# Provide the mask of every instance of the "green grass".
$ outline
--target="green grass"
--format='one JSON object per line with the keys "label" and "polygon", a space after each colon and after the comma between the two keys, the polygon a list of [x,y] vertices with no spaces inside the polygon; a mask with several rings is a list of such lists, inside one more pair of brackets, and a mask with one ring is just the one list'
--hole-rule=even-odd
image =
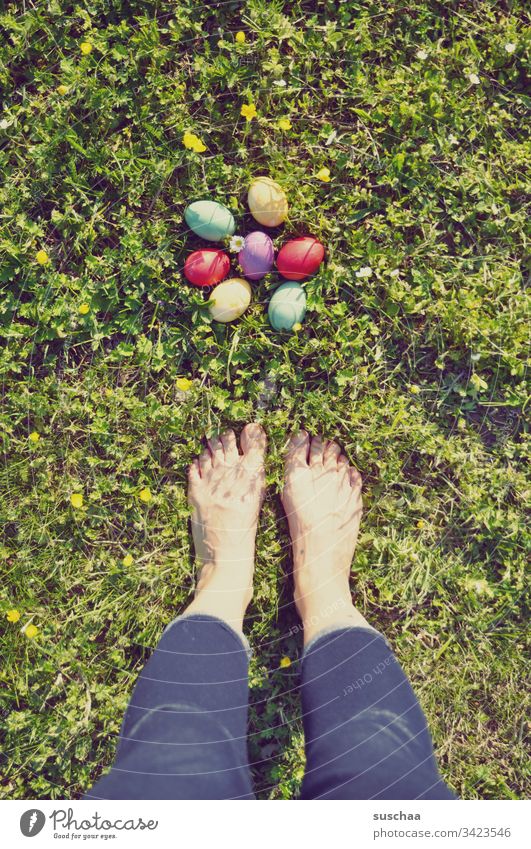
{"label": "green grass", "polygon": [[[35,0],[32,4],[5,3],[0,14],[0,174],[0,313],[2,389],[1,551],[3,791],[5,798],[76,797],[112,760],[116,733],[135,679],[165,625],[188,600],[194,583],[184,473],[204,434],[259,417],[270,435],[269,491],[259,532],[256,587],[247,627],[252,645],[250,750],[259,797],[285,798],[297,793],[305,764],[297,687],[302,637],[291,601],[288,539],[278,496],[285,436],[300,424],[338,439],[364,474],[366,512],[352,573],[358,606],[388,637],[413,683],[428,717],[445,779],[464,798],[520,798],[527,795],[524,676],[524,507],[530,484],[524,473],[528,447],[524,423],[529,312],[524,261],[530,150],[524,135],[529,32],[522,2],[317,2],[266,0],[220,3]],[[266,173],[286,187],[291,217],[275,235],[276,247],[290,234],[312,233],[327,245],[326,267],[306,285],[309,309],[302,331],[286,336],[273,333],[264,309],[277,281],[274,273],[253,286],[253,304],[241,321],[227,327],[210,324],[202,294],[182,281],[185,255],[200,243],[182,223],[185,203],[206,195],[232,205],[241,233],[253,229],[244,199],[250,179]],[[208,149],[202,154],[183,148],[184,131],[196,132]],[[259,115],[250,123],[240,116],[241,104],[253,102]],[[31,621],[40,631],[32,640],[20,630]],[[81,510],[70,507],[74,491],[85,496]],[[185,394],[175,384],[180,376],[194,381]],[[154,496],[147,505],[137,495],[147,485]],[[330,183],[315,178],[322,166],[330,168]],[[17,624],[5,618],[13,607],[22,613]],[[41,249],[51,260],[41,267],[34,258]],[[277,129],[279,118],[290,118],[291,130]],[[79,49],[83,40],[94,46],[87,57]],[[278,668],[286,654],[292,667]]]}

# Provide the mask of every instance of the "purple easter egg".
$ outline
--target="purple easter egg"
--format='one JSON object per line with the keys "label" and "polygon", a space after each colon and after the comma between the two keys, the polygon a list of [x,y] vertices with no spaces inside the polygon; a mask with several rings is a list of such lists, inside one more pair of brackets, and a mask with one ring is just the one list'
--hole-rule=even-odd
{"label": "purple easter egg", "polygon": [[244,245],[238,256],[239,262],[245,276],[253,280],[257,280],[261,278],[271,270],[274,260],[274,249],[272,241],[268,235],[260,231],[255,231],[245,236]]}

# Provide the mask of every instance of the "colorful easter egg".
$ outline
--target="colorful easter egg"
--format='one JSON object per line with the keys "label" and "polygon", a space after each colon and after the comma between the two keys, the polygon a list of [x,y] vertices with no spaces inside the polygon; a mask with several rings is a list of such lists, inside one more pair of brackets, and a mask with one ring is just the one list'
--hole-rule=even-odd
{"label": "colorful easter egg", "polygon": [[238,260],[245,276],[253,280],[257,280],[261,278],[271,270],[274,260],[274,249],[272,241],[268,235],[259,231],[255,231],[245,236],[244,245],[238,256]]}
{"label": "colorful easter egg", "polygon": [[215,285],[225,278],[229,272],[230,268],[230,260],[227,254],[218,249],[210,248],[195,251],[187,257],[184,267],[184,274],[187,280],[194,285],[199,287]]}
{"label": "colorful easter egg", "polygon": [[206,200],[192,202],[186,209],[184,215],[187,224],[198,236],[211,241],[219,241],[235,233],[235,221],[231,211],[218,202]]}
{"label": "colorful easter egg", "polygon": [[280,274],[290,280],[302,280],[316,272],[324,258],[324,246],[313,237],[306,236],[294,239],[285,243],[279,252],[277,259],[277,267]]}
{"label": "colorful easter egg", "polygon": [[275,182],[266,176],[255,178],[251,184],[248,193],[248,203],[250,211],[253,217],[261,224],[268,227],[275,227],[279,225],[286,219],[288,212],[288,204],[286,196],[283,189]]}
{"label": "colorful easter egg", "polygon": [[268,309],[268,314],[269,320],[273,328],[278,331],[290,331],[295,324],[302,322],[306,312],[306,295],[304,290],[297,282],[288,282],[280,286],[274,293],[270,301]]}
{"label": "colorful easter egg", "polygon": [[210,314],[215,321],[225,323],[230,322],[241,316],[245,311],[249,305],[251,300],[251,288],[248,282],[242,278],[232,278],[219,284],[213,292],[208,302]]}

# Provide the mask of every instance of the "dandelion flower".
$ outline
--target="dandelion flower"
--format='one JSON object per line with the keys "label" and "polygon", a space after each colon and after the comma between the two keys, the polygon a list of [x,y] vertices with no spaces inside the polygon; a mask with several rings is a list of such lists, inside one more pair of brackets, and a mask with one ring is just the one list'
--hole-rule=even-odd
{"label": "dandelion flower", "polygon": [[291,659],[287,656],[283,656],[285,657],[282,657],[279,664],[280,668],[289,668],[291,665]]}
{"label": "dandelion flower", "polygon": [[280,118],[277,123],[278,128],[285,131],[289,130],[293,127],[289,118]]}
{"label": "dandelion flower", "polygon": [[93,47],[91,43],[84,41],[86,42],[81,42],[80,47],[81,52],[83,55],[88,56],[92,51]]}
{"label": "dandelion flower", "polygon": [[76,509],[80,509],[83,505],[83,495],[80,493],[73,493],[70,499],[71,505]]}
{"label": "dandelion flower", "polygon": [[468,78],[471,84],[475,85],[479,85],[481,81],[480,80],[479,76],[475,73],[470,73],[469,75],[468,73]]}
{"label": "dandelion flower", "polygon": [[134,559],[130,553],[128,553],[123,557],[122,562],[122,563],[124,567],[129,567],[133,565]]}
{"label": "dandelion flower", "polygon": [[297,322],[292,326],[292,330],[293,332],[297,332],[301,330],[302,328],[302,324],[298,322]]}
{"label": "dandelion flower", "polygon": [[418,529],[422,529],[425,525],[425,524],[424,520],[420,519],[419,519],[416,524],[416,526]]}
{"label": "dandelion flower", "polygon": [[36,261],[39,265],[44,265],[48,263],[49,261],[49,257],[46,251],[41,249],[37,252],[35,257]]}
{"label": "dandelion flower", "polygon": [[18,609],[9,609],[6,613],[6,618],[9,622],[14,623],[18,622],[20,618],[21,615]]}
{"label": "dandelion flower", "polygon": [[205,151],[206,147],[199,137],[195,134],[187,131],[183,134],[182,141],[183,145],[188,149],[192,150],[195,152],[200,153]]}
{"label": "dandelion flower", "polygon": [[40,438],[40,434],[38,432],[34,431],[29,434],[29,440],[34,443],[38,442]]}
{"label": "dandelion flower", "polygon": [[421,390],[420,389],[417,385],[410,385],[409,388],[410,393],[415,395],[419,394]]}
{"label": "dandelion flower", "polygon": [[504,45],[504,47],[505,51],[509,54],[513,54],[515,52],[516,48],[516,44],[514,43],[508,43]]}
{"label": "dandelion flower", "polygon": [[39,630],[35,625],[31,624],[30,624],[25,628],[24,632],[26,636],[30,639],[32,639],[38,634]]}
{"label": "dandelion flower", "polygon": [[229,248],[231,252],[238,253],[243,249],[245,240],[243,236],[238,235],[234,235],[231,239],[229,244]]}
{"label": "dandelion flower", "polygon": [[256,117],[257,113],[256,106],[253,104],[243,104],[241,108],[241,115],[246,118],[249,123],[251,121]]}
{"label": "dandelion flower", "polygon": [[57,88],[56,90],[59,95],[64,96],[68,93],[69,89],[66,85],[62,84],[60,84]]}
{"label": "dandelion flower", "polygon": [[315,175],[317,179],[321,180],[323,182],[330,182],[330,169],[327,167],[322,167],[317,173],[316,175]]}
{"label": "dandelion flower", "polygon": [[246,39],[246,34],[242,31],[238,31],[235,36],[235,38],[236,42],[241,44],[245,43]]}
{"label": "dandelion flower", "polygon": [[187,378],[183,378],[176,379],[176,386],[178,390],[182,392],[186,392],[190,390],[193,386],[193,382]]}
{"label": "dandelion flower", "polygon": [[79,307],[78,311],[80,315],[86,315],[88,314],[90,310],[90,306],[88,303],[84,302]]}
{"label": "dandelion flower", "polygon": [[150,489],[148,487],[144,487],[139,493],[139,497],[142,502],[146,503],[150,502],[152,498],[152,494]]}

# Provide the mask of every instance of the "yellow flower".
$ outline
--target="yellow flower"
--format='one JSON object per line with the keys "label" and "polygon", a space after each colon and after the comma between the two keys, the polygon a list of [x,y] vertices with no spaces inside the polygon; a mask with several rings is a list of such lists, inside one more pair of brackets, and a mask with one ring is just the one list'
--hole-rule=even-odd
{"label": "yellow flower", "polygon": [[37,253],[35,257],[36,260],[38,264],[43,265],[47,264],[49,261],[49,257],[46,251],[45,251],[41,249]]}
{"label": "yellow flower", "polygon": [[279,664],[280,668],[287,668],[291,666],[291,659],[287,656],[283,656],[285,657],[282,657]]}
{"label": "yellow flower", "polygon": [[420,393],[421,392],[420,388],[416,385],[410,385],[409,389],[410,393],[415,395]]}
{"label": "yellow flower", "polygon": [[30,639],[32,639],[38,634],[39,630],[35,625],[31,624],[26,627],[24,632],[26,636]]}
{"label": "yellow flower", "polygon": [[176,385],[177,389],[183,392],[187,392],[191,389],[193,385],[192,381],[186,378],[178,378],[176,381]]}
{"label": "yellow flower", "polygon": [[38,442],[40,438],[40,434],[38,432],[34,431],[29,434],[29,440],[34,443]]}
{"label": "yellow flower", "polygon": [[60,84],[57,88],[56,90],[59,95],[64,96],[68,93],[69,89],[66,85],[62,84]]}
{"label": "yellow flower", "polygon": [[91,43],[89,42],[81,42],[80,47],[80,49],[83,55],[87,56],[88,55],[92,52],[93,47]]}
{"label": "yellow flower", "polygon": [[298,322],[297,322],[293,325],[292,330],[295,332],[297,332],[301,330],[302,328],[302,324]]}
{"label": "yellow flower", "polygon": [[198,136],[193,133],[187,131],[183,135],[182,141],[184,146],[188,149],[192,150],[195,152],[200,153],[205,151],[206,147]]}
{"label": "yellow flower", "polygon": [[280,118],[277,123],[278,128],[282,130],[289,130],[293,127],[289,118]]}
{"label": "yellow flower", "polygon": [[16,623],[20,618],[20,612],[16,609],[9,609],[6,613],[6,617],[8,621],[12,623]]}
{"label": "yellow flower", "polygon": [[147,503],[152,500],[152,495],[151,490],[147,487],[142,489],[139,493],[139,497],[141,501]]}
{"label": "yellow flower", "polygon": [[80,509],[83,505],[83,495],[80,493],[73,493],[70,498],[71,504],[75,509]]}
{"label": "yellow flower", "polygon": [[256,106],[253,104],[244,104],[241,108],[241,115],[246,118],[249,123],[257,114]]}
{"label": "yellow flower", "polygon": [[235,38],[236,42],[241,44],[245,43],[246,39],[245,33],[242,31],[238,31],[235,36]]}
{"label": "yellow flower", "polygon": [[418,529],[422,529],[423,528],[425,524],[424,520],[420,519],[419,519],[416,524],[416,526]]}
{"label": "yellow flower", "polygon": [[80,315],[84,315],[88,314],[90,310],[90,306],[88,303],[84,302],[79,307],[78,311]]}
{"label": "yellow flower", "polygon": [[329,168],[325,167],[323,167],[315,174],[316,178],[324,182],[330,182],[330,172]]}
{"label": "yellow flower", "polygon": [[131,554],[129,553],[123,557],[122,562],[123,566],[125,567],[129,567],[133,564],[134,560]]}

